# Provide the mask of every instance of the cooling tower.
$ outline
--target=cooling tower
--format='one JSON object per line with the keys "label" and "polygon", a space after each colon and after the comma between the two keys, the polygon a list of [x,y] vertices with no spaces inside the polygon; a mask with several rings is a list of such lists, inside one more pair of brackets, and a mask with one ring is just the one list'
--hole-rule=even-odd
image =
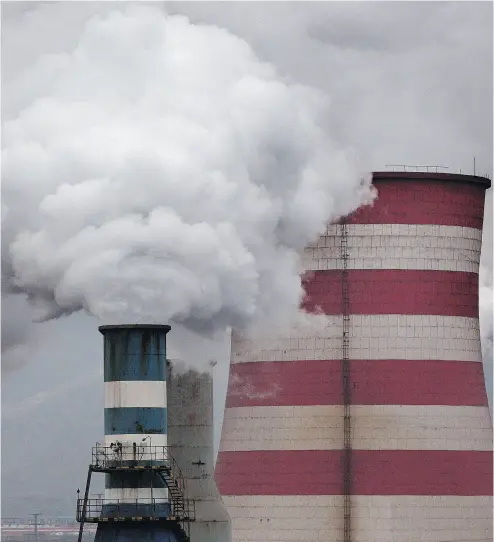
{"label": "cooling tower", "polygon": [[488,409],[481,355],[478,314],[478,276],[485,192],[491,181],[482,177],[435,173],[383,172],[372,176],[379,198],[336,225],[330,225],[316,243],[305,250],[305,310],[327,314],[324,326],[300,327],[278,337],[245,337],[233,334],[230,376],[221,445],[216,470],[217,483],[232,521],[234,542],[271,542],[340,541],[347,542],[492,541],[492,425]]}

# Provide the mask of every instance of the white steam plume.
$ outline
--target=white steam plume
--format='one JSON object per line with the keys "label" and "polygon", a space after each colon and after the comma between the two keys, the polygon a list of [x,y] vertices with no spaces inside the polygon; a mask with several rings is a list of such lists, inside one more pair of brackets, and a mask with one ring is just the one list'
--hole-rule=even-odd
{"label": "white steam plume", "polygon": [[321,126],[329,100],[317,90],[283,81],[273,67],[258,60],[246,42],[217,27],[191,24],[185,17],[166,15],[157,8],[133,6],[88,20],[76,48],[68,54],[46,55],[3,90],[12,97],[18,88],[26,89],[15,97],[17,111],[4,123],[2,156],[4,215],[4,253],[11,287],[28,295],[35,309],[35,319],[42,321],[83,309],[110,323],[137,321],[180,322],[193,331],[209,332],[232,325],[243,329],[255,322],[273,322],[293,316],[300,302],[299,250],[322,230],[327,219],[346,214],[372,198],[369,179],[364,182],[354,160],[335,146]]}

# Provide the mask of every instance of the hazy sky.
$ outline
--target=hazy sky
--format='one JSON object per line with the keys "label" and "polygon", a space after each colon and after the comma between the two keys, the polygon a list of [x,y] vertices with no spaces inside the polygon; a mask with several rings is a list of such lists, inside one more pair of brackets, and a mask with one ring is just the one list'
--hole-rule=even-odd
{"label": "hazy sky", "polygon": [[[423,164],[448,166],[450,172],[472,172],[475,155],[477,172],[492,174],[492,3],[482,2],[367,2],[185,3],[166,3],[167,13],[186,15],[192,24],[205,23],[221,28],[239,39],[217,29],[202,30],[200,45],[208,71],[203,74],[190,63],[190,84],[204,84],[204,92],[219,93],[215,85],[234,70],[236,57],[245,63],[238,68],[263,80],[276,72],[275,81],[284,81],[273,108],[280,116],[260,114],[267,148],[277,147],[280,133],[263,127],[285,118],[293,104],[305,103],[303,131],[317,144],[332,145],[331,163],[339,175],[351,177],[348,162],[365,171],[384,169],[386,164]],[[25,515],[37,510],[47,515],[73,515],[76,489],[84,486],[92,445],[103,436],[102,343],[97,319],[79,311],[42,324],[31,324],[25,296],[9,294],[2,302],[2,515]],[[88,77],[97,77],[98,71],[71,71],[75,59],[112,58],[102,54],[114,46],[115,64],[122,60],[122,47],[128,48],[129,60],[118,73],[129,99],[147,105],[140,97],[158,92],[152,85],[174,86],[168,81],[150,77],[137,59],[153,45],[141,38],[143,29],[158,30],[164,3],[151,3],[153,24],[136,14],[123,36],[111,31],[103,40],[89,20],[98,13],[115,20],[114,10],[128,10],[130,3],[72,2],[2,3],[2,122],[11,121],[22,136],[29,127],[31,140],[45,142],[47,120],[28,109],[40,95],[49,95],[50,86],[64,69],[64,107],[70,106],[78,92],[84,101]],[[217,429],[219,434],[228,367],[228,336],[220,331],[214,340],[201,339],[175,325],[169,336],[170,354],[203,366],[215,358]],[[492,190],[488,191],[482,276],[483,336],[492,336]],[[219,329],[225,318],[264,317],[266,307],[243,313],[226,291],[212,300]],[[43,298],[53,285],[40,249],[25,265],[39,273],[25,278],[26,283],[43,281]],[[89,290],[86,282],[70,282],[81,296],[64,298],[66,312],[76,309]],[[19,154],[24,179],[41,179],[39,160],[27,161]],[[61,121],[61,109],[55,109],[51,135],[69,140],[73,135]],[[334,185],[335,209],[351,205],[348,184]],[[303,229],[311,224],[294,222],[290,208],[280,212],[284,240],[295,225]],[[299,140],[283,140],[283,146],[307,162],[314,163]],[[73,220],[70,197],[54,216]],[[313,116],[319,111],[320,100],[330,103],[317,120],[324,133],[316,132]],[[233,151],[220,164],[224,171],[238,163]],[[21,188],[15,194],[27,210],[32,203]],[[492,382],[492,352],[484,362],[488,381]],[[258,288],[273,287],[268,267]],[[268,242],[256,256],[261,263],[272,248]],[[184,22],[185,27],[191,42],[200,34]],[[140,76],[148,85],[125,85]],[[111,94],[104,115],[114,111]],[[16,163],[15,149],[9,149],[9,163]],[[258,284],[246,279],[240,286],[247,289]],[[198,311],[205,306],[192,304],[184,289],[186,301]],[[99,76],[111,79],[101,63]],[[263,103],[258,90],[249,97]],[[233,274],[225,273],[221,282],[227,284]],[[32,226],[28,219],[36,215],[29,214],[22,227]],[[2,251],[4,268],[11,262]],[[248,236],[265,231],[247,229]],[[173,58],[181,67],[185,61],[178,56]],[[47,253],[54,262],[60,255]],[[209,267],[200,272],[215,275]]]}

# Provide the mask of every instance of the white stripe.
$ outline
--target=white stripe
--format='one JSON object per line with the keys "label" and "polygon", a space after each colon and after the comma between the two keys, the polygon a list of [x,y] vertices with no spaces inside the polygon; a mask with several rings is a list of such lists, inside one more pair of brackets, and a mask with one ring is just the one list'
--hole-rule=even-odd
{"label": "white stripe", "polygon": [[[352,448],[366,450],[467,450],[492,451],[492,426],[488,407],[476,407],[385,405],[352,405],[351,410]],[[321,406],[291,406],[235,407],[225,409],[221,451],[284,450],[330,450],[343,448],[343,406],[325,405]]]}
{"label": "white stripe", "polygon": [[104,493],[105,499],[105,504],[114,502],[127,503],[136,503],[144,505],[147,504],[152,504],[152,499],[164,500],[168,498],[168,490],[165,488],[106,488]]}
{"label": "white stripe", "polygon": [[105,408],[149,407],[166,408],[167,403],[166,398],[166,381],[113,381],[109,382],[105,382]]}
{"label": "white stripe", "polygon": [[[486,542],[492,540],[492,497],[474,496],[355,496],[351,496],[352,542],[418,542],[424,540],[431,542],[458,542],[473,541]],[[232,521],[233,542],[257,542],[262,541],[305,542],[311,540],[343,540],[343,496],[272,496],[256,495],[252,496],[222,496]]]}
{"label": "white stripe", "polygon": [[[479,323],[477,318],[425,315],[350,315],[349,354],[350,359],[370,359],[451,360],[481,362]],[[317,324],[298,327],[282,336],[272,337],[244,338],[237,332],[232,334],[231,363],[323,359],[330,360],[342,358],[342,316],[328,316],[318,318]]]}
{"label": "white stripe", "polygon": [[[348,225],[347,251],[348,255],[347,268],[352,269],[391,269],[461,271],[478,273],[481,247],[481,229],[450,226],[410,225]],[[302,258],[302,268],[306,271],[342,269],[341,248],[341,230],[331,225],[327,234],[320,237],[317,243],[306,248]]]}
{"label": "white stripe", "polygon": [[115,434],[113,435],[105,435],[105,446],[109,447],[111,443],[121,442],[123,445],[130,446],[134,443],[138,445],[157,447],[167,446],[167,434]]}

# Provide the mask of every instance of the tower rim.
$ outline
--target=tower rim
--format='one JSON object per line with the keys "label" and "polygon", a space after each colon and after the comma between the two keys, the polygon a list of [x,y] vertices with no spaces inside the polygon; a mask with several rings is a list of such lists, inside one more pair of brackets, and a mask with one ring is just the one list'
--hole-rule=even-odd
{"label": "tower rim", "polygon": [[443,181],[448,182],[457,182],[481,185],[486,189],[491,188],[491,180],[487,177],[476,175],[470,175],[458,173],[430,172],[400,171],[376,171],[372,173],[373,181],[386,180],[426,180],[426,179]]}

